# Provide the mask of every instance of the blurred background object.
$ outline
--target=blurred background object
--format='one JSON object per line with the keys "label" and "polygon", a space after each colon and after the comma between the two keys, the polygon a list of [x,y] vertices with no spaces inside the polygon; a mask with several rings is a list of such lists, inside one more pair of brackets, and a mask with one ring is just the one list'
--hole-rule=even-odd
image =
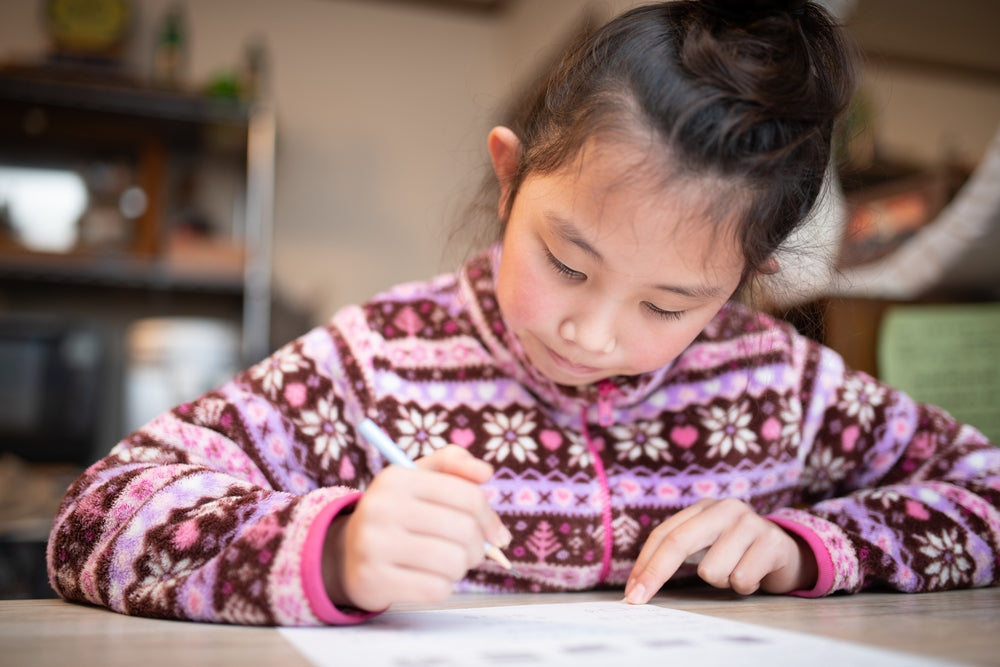
{"label": "blurred background object", "polygon": [[125,410],[124,431],[129,432],[137,429],[168,408],[182,403],[219,386],[232,377],[241,369],[239,331],[234,323],[216,319],[175,317],[141,319],[130,325],[127,335],[128,358],[124,391]]}
{"label": "blurred background object", "polygon": [[[52,470],[56,483],[36,486],[61,495],[61,465],[82,466],[102,455],[135,424],[210,384],[208,377],[184,385],[166,379],[173,370],[189,367],[200,352],[160,337],[149,347],[137,342],[144,323],[211,322],[218,336],[219,374],[231,366],[235,335],[238,366],[248,365],[344,306],[398,283],[450,270],[471,248],[449,240],[488,171],[485,136],[574,33],[636,4],[638,0],[187,0],[0,0],[0,365],[0,395],[12,397],[0,418],[26,432],[17,439],[0,438],[0,451],[36,473]],[[852,293],[836,280],[900,259],[908,242],[946,217],[969,218],[955,193],[982,180],[979,190],[1000,191],[992,175],[979,172],[1000,120],[1000,51],[994,47],[1000,4],[990,0],[914,3],[907,0],[826,0],[856,36],[866,57],[861,92],[838,137],[838,159],[821,206],[781,255],[782,270],[760,302],[846,355],[850,363],[878,374],[876,343],[881,314],[892,302],[995,300],[996,280],[961,258],[961,285],[937,280],[914,296],[880,297],[854,277]],[[40,370],[46,364],[99,386],[76,436],[68,439],[43,429],[31,411],[75,400]],[[983,257],[995,257],[996,232],[976,243]],[[52,498],[37,505],[42,526],[52,510]],[[0,514],[0,536],[9,534],[11,516]],[[0,577],[0,596],[11,594],[10,577]]]}

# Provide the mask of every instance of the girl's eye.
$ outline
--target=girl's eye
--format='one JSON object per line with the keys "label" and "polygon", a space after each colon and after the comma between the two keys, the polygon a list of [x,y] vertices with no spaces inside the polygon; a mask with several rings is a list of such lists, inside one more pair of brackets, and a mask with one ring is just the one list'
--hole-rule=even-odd
{"label": "girl's eye", "polygon": [[659,308],[648,302],[644,302],[643,304],[648,311],[657,317],[669,320],[679,320],[685,311],[670,311]]}
{"label": "girl's eye", "polygon": [[581,280],[586,278],[586,275],[567,266],[560,261],[546,248],[546,255],[550,264],[557,273],[573,280]]}

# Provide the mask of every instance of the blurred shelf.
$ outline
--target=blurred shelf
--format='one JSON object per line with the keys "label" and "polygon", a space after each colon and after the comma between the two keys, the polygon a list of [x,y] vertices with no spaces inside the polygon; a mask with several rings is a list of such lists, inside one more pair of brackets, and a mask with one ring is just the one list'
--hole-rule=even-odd
{"label": "blurred shelf", "polygon": [[242,100],[212,97],[180,91],[161,89],[138,85],[125,77],[95,74],[89,70],[65,67],[9,65],[0,69],[0,99],[14,102],[132,116],[147,119],[162,119],[174,122],[203,123],[230,123],[246,126],[250,115],[250,105]]}
{"label": "blurred shelf", "polygon": [[67,284],[81,286],[183,291],[241,295],[244,291],[244,277],[241,270],[204,264],[199,267],[187,262],[180,264],[162,258],[154,259],[119,256],[49,255],[38,253],[0,253],[0,281],[11,282]]}
{"label": "blurred shelf", "polygon": [[[34,293],[48,285],[196,293],[238,296],[242,302],[243,358],[253,362],[270,352],[271,254],[276,123],[273,107],[266,102],[211,97],[187,91],[157,89],[140,84],[114,69],[73,65],[0,64],[0,160],[19,166],[76,169],[84,165],[123,165],[134,173],[134,183],[148,199],[145,211],[133,221],[126,247],[94,248],[87,253],[30,253],[0,238],[0,278],[7,290],[29,285]],[[177,242],[170,213],[185,177],[196,163],[206,166],[197,178],[222,178],[223,186],[235,184],[231,217],[201,243]],[[206,179],[203,188],[213,187]]]}

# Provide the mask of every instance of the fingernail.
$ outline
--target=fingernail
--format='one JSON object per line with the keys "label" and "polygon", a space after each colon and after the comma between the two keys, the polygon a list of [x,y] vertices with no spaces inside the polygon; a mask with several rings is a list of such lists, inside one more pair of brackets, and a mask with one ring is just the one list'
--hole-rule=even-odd
{"label": "fingernail", "polygon": [[645,586],[640,583],[636,583],[631,590],[626,595],[627,603],[639,605],[644,604],[645,600]]}
{"label": "fingernail", "polygon": [[630,577],[627,581],[624,592],[625,597],[627,598],[635,584],[635,579]]}
{"label": "fingernail", "polygon": [[501,525],[501,529],[500,538],[497,546],[504,548],[508,546],[512,542],[513,537],[509,530],[506,526]]}

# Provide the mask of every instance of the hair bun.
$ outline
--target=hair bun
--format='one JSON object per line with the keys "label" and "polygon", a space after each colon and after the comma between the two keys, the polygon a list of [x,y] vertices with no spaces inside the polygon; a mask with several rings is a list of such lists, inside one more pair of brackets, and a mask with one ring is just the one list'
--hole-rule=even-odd
{"label": "hair bun", "polygon": [[748,23],[765,17],[785,13],[796,17],[803,13],[807,0],[701,0],[700,5],[713,14],[724,19],[740,23]]}

